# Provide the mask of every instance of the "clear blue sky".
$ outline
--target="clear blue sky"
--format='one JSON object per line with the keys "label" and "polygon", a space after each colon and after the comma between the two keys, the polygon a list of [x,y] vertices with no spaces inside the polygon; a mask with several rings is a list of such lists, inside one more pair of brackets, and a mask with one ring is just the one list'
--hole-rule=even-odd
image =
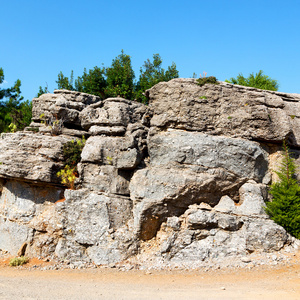
{"label": "clear blue sky", "polygon": [[56,0],[49,1],[37,0],[7,0],[0,3],[1,14],[0,21],[1,28],[0,65],[4,70],[6,83],[3,87],[10,87],[18,77],[22,82],[21,90],[25,99],[32,99],[37,93],[40,85],[44,87],[47,83],[51,93],[56,87],[57,74],[61,71],[68,77],[73,69],[75,77],[82,75],[83,69],[101,65],[110,66],[112,59],[121,53],[121,49],[131,56],[133,67],[137,78],[144,61],[155,53],[159,53],[163,60],[163,68],[175,61],[181,77],[192,77],[193,72],[200,73],[204,71],[220,80],[228,79],[241,73],[245,76],[252,72],[257,72],[261,69],[272,78],[278,80],[281,92],[300,93],[300,0],[275,1],[264,0],[242,1],[202,0],[176,1],[163,0],[141,1],[126,0],[118,1],[114,0],[106,1],[88,0],[84,1]]}

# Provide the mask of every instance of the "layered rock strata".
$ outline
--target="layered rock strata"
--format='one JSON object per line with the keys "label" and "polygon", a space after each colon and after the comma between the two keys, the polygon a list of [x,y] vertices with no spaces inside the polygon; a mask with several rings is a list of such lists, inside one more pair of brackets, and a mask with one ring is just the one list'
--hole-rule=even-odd
{"label": "layered rock strata", "polygon": [[[207,84],[200,88],[195,79],[176,79],[158,84],[146,92],[149,99],[149,106],[120,98],[101,99],[92,95],[62,90],[33,99],[33,115],[31,125],[23,132],[0,135],[0,248],[16,255],[20,249],[28,256],[55,257],[74,262],[92,262],[98,265],[117,263],[146,251],[150,257],[159,257],[164,261],[179,262],[208,260],[220,257],[228,257],[263,251],[278,251],[297,242],[284,229],[269,219],[263,208],[268,197],[267,188],[274,178],[272,171],[280,162],[280,145],[284,139],[289,142],[297,158],[300,145],[300,133],[298,125],[300,118],[300,95],[266,91],[229,84],[221,82],[217,85]],[[81,160],[77,167],[79,175],[76,181],[76,190],[67,190],[60,182],[56,172],[63,167],[63,144],[83,136],[87,139],[81,155]]]}

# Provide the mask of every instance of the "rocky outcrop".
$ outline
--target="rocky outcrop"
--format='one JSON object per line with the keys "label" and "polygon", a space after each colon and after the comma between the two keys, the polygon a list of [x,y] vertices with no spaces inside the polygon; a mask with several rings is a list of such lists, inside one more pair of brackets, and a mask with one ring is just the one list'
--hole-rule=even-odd
{"label": "rocky outcrop", "polygon": [[288,139],[291,145],[299,147],[300,141],[299,142],[300,102],[300,95],[296,94],[288,94],[277,92],[258,90],[258,89],[223,83],[217,85],[209,84],[200,87],[196,84],[194,79],[179,79],[164,83],[159,83],[148,91],[148,96],[151,100],[151,105],[154,109],[154,114],[150,125],[161,128],[173,128],[192,131],[198,131],[207,133],[211,135],[221,135],[259,141],[281,143],[283,139]]}
{"label": "rocky outcrop", "polygon": [[[244,256],[253,252],[273,252],[298,243],[283,228],[271,221],[264,211],[264,204],[268,197],[267,188],[275,176],[272,172],[278,163],[281,142],[286,138],[297,156],[299,152],[300,134],[298,123],[300,119],[300,95],[265,91],[220,82],[217,86],[210,83],[200,87],[195,79],[175,79],[168,82],[161,82],[146,92],[150,106],[119,98],[104,99],[81,93],[62,90],[34,99],[32,124],[23,132],[0,135],[0,248],[16,254],[21,247],[28,256],[54,257],[73,262],[92,262],[98,265],[111,264],[146,253],[149,259],[159,258],[163,261],[182,263],[214,259],[219,257]],[[63,165],[62,148],[69,141],[83,136],[87,138],[77,169],[76,190],[65,190],[56,173]]]}

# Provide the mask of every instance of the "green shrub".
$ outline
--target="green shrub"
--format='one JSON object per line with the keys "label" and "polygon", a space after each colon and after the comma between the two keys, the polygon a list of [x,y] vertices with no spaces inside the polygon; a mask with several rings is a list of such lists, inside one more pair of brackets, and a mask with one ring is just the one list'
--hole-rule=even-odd
{"label": "green shrub", "polygon": [[278,81],[273,79],[268,76],[264,74],[262,70],[260,70],[257,74],[251,73],[247,78],[240,74],[235,78],[230,78],[230,80],[225,80],[226,82],[234,84],[262,89],[267,90],[277,91],[279,87]]}
{"label": "green shrub", "polygon": [[15,257],[11,259],[10,260],[9,265],[12,266],[18,266],[23,265],[29,262],[29,258],[22,256],[20,257]]}
{"label": "green shrub", "polygon": [[58,172],[57,171],[57,176],[60,177],[61,177],[61,183],[65,185],[69,188],[71,189],[75,189],[74,183],[77,176],[76,166],[72,168],[67,165],[63,169]]}
{"label": "green shrub", "polygon": [[69,166],[72,168],[72,167],[76,167],[76,165],[80,162],[81,158],[81,153],[86,141],[84,136],[83,136],[81,140],[79,139],[75,141],[73,140],[66,143],[63,147],[63,158],[64,166],[68,165]]}
{"label": "green shrub", "polygon": [[272,201],[267,202],[265,209],[268,214],[276,223],[280,225],[286,229],[288,233],[299,239],[300,237],[300,187],[295,177],[296,166],[293,160],[289,154],[289,150],[285,142],[283,145],[284,157],[281,164],[280,170],[276,173],[279,178],[279,182],[273,183],[270,188],[270,193],[272,196]]}
{"label": "green shrub", "polygon": [[77,166],[81,159],[81,153],[86,141],[84,135],[81,140],[79,139],[75,141],[73,140],[66,143],[63,147],[63,160],[64,166],[58,173],[57,171],[57,176],[61,178],[61,183],[71,189],[75,189],[74,183],[76,178],[78,177]]}
{"label": "green shrub", "polygon": [[213,84],[219,84],[219,83],[216,78],[217,77],[211,76],[207,77],[202,77],[198,79],[197,80],[198,85],[202,86],[206,84],[206,83]]}

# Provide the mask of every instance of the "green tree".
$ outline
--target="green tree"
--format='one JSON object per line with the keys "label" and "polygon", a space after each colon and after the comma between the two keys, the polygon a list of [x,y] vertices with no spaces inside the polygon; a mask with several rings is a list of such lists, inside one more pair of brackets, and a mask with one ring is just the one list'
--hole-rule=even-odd
{"label": "green tree", "polygon": [[56,82],[58,86],[58,89],[74,90],[73,83],[74,78],[73,73],[73,69],[71,72],[70,78],[67,77],[62,74],[64,73],[60,72],[58,75],[58,80]]}
{"label": "green tree", "polygon": [[136,97],[137,101],[145,103],[148,101],[144,94],[145,90],[150,88],[156,84],[163,81],[168,81],[174,78],[179,78],[179,73],[176,68],[176,64],[173,62],[171,66],[168,66],[168,69],[166,70],[162,68],[162,60],[159,54],[153,54],[153,63],[148,59],[144,63],[143,67],[140,68],[140,75],[139,80],[136,85]]}
{"label": "green tree", "polygon": [[[0,87],[0,132],[6,132],[10,131],[9,124],[14,124],[17,130],[21,130],[28,126],[31,120],[31,104],[28,100],[24,102],[21,93],[21,82],[18,78],[11,88],[4,89]],[[4,72],[2,68],[0,68],[0,84],[4,83]]]}
{"label": "green tree", "polygon": [[125,54],[123,50],[122,50],[120,55],[115,58],[112,62],[112,66],[106,69],[106,76],[107,86],[105,92],[107,97],[115,97],[120,96],[127,99],[134,99],[134,81],[135,75],[131,64],[131,60],[130,56]]}
{"label": "green tree", "polygon": [[284,141],[283,148],[284,156],[281,165],[280,170],[276,172],[279,178],[279,182],[273,183],[270,189],[270,193],[272,196],[272,201],[266,202],[266,211],[272,219],[278,224],[285,228],[289,233],[297,238],[300,238],[300,187],[295,177],[296,166],[292,158],[290,157],[289,150],[285,142]]}
{"label": "green tree", "polygon": [[37,98],[43,94],[49,93],[48,86],[47,84],[46,87],[43,88],[42,86],[39,86],[39,90],[36,97],[37,97]]}
{"label": "green tree", "polygon": [[[58,89],[65,89],[88,93],[99,96],[103,99],[110,97],[115,97],[120,96],[124,98],[133,100],[135,99],[140,102],[147,103],[147,99],[144,95],[145,91],[161,81],[168,81],[174,78],[179,78],[179,73],[174,62],[166,70],[162,68],[162,60],[159,54],[154,54],[152,62],[148,59],[140,70],[140,75],[138,83],[134,83],[135,75],[132,67],[130,55],[125,54],[123,50],[122,50],[120,55],[113,59],[110,67],[96,67],[87,71],[85,68],[82,76],[78,76],[73,85],[73,71],[71,71],[71,77],[66,77],[61,71],[58,75],[58,79],[56,82],[58,86]],[[40,87],[38,95],[39,95],[49,91]]]}
{"label": "green tree", "polygon": [[230,80],[224,80],[227,82],[240,85],[257,88],[267,90],[277,91],[279,87],[278,81],[269,77],[270,76],[264,75],[262,70],[259,71],[259,72],[254,75],[254,73],[252,73],[246,78],[241,74],[238,75],[237,78],[230,78]]}
{"label": "green tree", "polygon": [[88,73],[87,72],[85,68],[84,71],[83,75],[78,77],[75,81],[75,90],[77,91],[86,93],[98,96],[100,96],[102,99],[105,98],[105,89],[107,85],[105,75],[105,69],[104,67],[100,68],[96,66],[95,65],[94,69],[90,69]]}

